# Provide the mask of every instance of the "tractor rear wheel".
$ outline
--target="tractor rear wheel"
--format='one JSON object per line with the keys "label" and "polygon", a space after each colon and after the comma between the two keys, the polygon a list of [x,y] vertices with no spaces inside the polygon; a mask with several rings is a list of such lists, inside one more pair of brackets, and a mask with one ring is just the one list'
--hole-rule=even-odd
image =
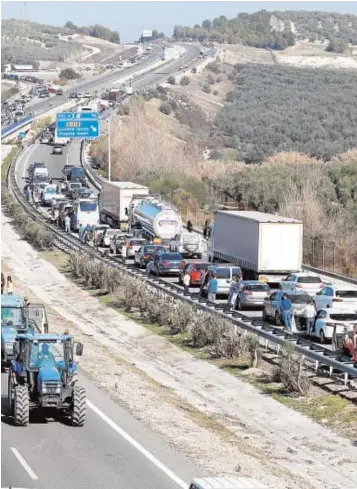
{"label": "tractor rear wheel", "polygon": [[27,426],[29,422],[29,394],[27,385],[18,385],[15,387],[14,410],[14,416],[15,424],[19,426]]}
{"label": "tractor rear wheel", "polygon": [[14,416],[14,396],[15,392],[13,382],[13,374],[14,376],[11,366],[8,373],[8,407],[10,416]]}
{"label": "tractor rear wheel", "polygon": [[86,417],[86,392],[84,388],[80,386],[75,385],[73,389],[73,395],[72,402],[73,404],[71,418],[71,422],[72,426],[78,426],[80,427],[84,425]]}

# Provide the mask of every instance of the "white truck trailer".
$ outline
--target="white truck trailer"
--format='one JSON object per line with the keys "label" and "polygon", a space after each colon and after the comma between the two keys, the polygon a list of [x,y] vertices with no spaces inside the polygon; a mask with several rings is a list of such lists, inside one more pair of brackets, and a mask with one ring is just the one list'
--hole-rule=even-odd
{"label": "white truck trailer", "polygon": [[114,182],[105,181],[100,197],[100,221],[110,225],[115,228],[122,228],[125,223],[127,226],[129,209],[132,202],[133,196],[144,196],[149,194],[149,190],[147,187],[131,182]]}
{"label": "white truck trailer", "polygon": [[276,215],[252,211],[216,211],[210,227],[208,241],[208,261],[213,262],[228,262],[240,266],[243,272],[243,277],[247,280],[261,280],[276,285],[290,273],[301,271],[302,263],[303,235],[303,223],[297,220]]}

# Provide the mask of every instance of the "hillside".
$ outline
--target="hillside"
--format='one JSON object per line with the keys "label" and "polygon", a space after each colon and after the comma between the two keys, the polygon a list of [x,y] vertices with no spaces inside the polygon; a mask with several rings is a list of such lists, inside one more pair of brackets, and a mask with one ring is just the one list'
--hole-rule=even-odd
{"label": "hillside", "polygon": [[230,44],[240,43],[248,46],[281,50],[293,45],[298,40],[322,41],[329,40],[330,44],[329,49],[336,52],[343,52],[348,43],[357,44],[357,16],[344,14],[329,13],[316,11],[312,12],[304,11],[269,12],[264,10],[252,14],[240,13],[233,19],[228,19],[223,15],[212,20],[204,20],[201,26],[197,25],[193,27],[175,26],[173,36],[176,40],[193,39],[201,41],[207,41],[226,42]]}
{"label": "hillside", "polygon": [[[86,28],[71,29],[67,27],[58,27],[14,19],[2,20],[1,40],[2,68],[6,63],[23,64],[32,64],[37,67],[42,62],[61,62],[74,59],[82,61],[86,59],[91,62],[99,62],[105,59],[113,58],[117,52],[123,49],[118,43],[120,34],[111,38],[116,42],[111,42],[105,39],[113,33],[107,29],[98,25]],[[91,53],[95,54],[90,58]]]}

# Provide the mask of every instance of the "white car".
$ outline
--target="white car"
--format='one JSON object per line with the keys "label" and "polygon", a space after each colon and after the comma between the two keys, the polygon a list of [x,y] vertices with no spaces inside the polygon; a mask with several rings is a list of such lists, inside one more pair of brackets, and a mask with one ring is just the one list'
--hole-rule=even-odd
{"label": "white car", "polygon": [[352,329],[353,325],[357,323],[357,312],[346,308],[339,308],[327,308],[319,310],[317,313],[316,319],[312,331],[312,335],[320,338],[321,343],[325,343],[327,340],[331,342],[335,326],[337,334],[344,333],[346,327]]}
{"label": "white car", "polygon": [[103,241],[102,246],[105,247],[110,247],[111,240],[112,240],[115,235],[119,235],[124,233],[119,229],[115,229],[109,228],[103,233]]}
{"label": "white car", "polygon": [[353,288],[352,286],[336,285],[329,285],[325,287],[313,297],[317,310],[324,308],[328,308],[336,306],[340,308],[345,307],[357,310],[357,288]]}
{"label": "white car", "polygon": [[41,139],[41,143],[44,144],[49,144],[50,142],[50,138],[47,136],[43,136]]}
{"label": "white car", "polygon": [[63,151],[62,146],[58,145],[55,145],[53,148],[52,154],[63,154]]}
{"label": "white car", "polygon": [[306,292],[310,295],[315,295],[319,292],[324,288],[326,284],[322,281],[320,277],[310,273],[298,272],[290,275],[280,282],[279,288],[284,291],[295,290],[302,290]]}

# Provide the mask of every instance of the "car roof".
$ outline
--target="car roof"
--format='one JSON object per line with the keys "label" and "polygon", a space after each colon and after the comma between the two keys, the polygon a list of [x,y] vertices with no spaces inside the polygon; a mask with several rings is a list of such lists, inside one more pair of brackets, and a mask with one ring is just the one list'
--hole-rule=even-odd
{"label": "car roof", "polygon": [[311,277],[309,276],[321,278],[320,276],[314,273],[302,272],[296,272],[289,275],[296,275],[298,277]]}
{"label": "car roof", "polygon": [[1,294],[1,307],[12,307],[20,305],[23,305],[23,299],[21,296],[15,295]]}
{"label": "car roof", "polygon": [[72,336],[68,335],[46,334],[39,334],[33,335],[29,333],[26,333],[22,334],[18,334],[17,337],[19,339],[24,339],[32,341],[46,342],[46,341],[50,342],[57,341],[57,340],[64,341],[68,340],[72,338]]}
{"label": "car roof", "polygon": [[301,289],[302,290],[278,290],[277,293],[279,293],[283,295],[285,294],[290,295],[305,295],[310,297],[310,296],[305,290]]}

